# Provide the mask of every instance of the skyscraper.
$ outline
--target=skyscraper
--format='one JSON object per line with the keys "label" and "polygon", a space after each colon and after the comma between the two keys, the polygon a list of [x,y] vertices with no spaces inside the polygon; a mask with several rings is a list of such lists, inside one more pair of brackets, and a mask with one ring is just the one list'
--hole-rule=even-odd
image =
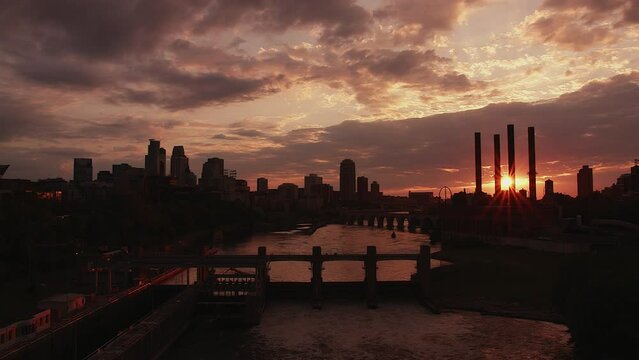
{"label": "skyscraper", "polygon": [[368,178],[364,176],[361,176],[357,177],[357,196],[358,200],[363,201],[367,200],[369,195],[368,186]]}
{"label": "skyscraper", "polygon": [[545,188],[544,197],[548,197],[553,195],[554,193],[554,183],[551,179],[547,179],[544,184],[545,186]]}
{"label": "skyscraper", "polygon": [[159,151],[159,176],[164,177],[166,176],[166,151],[165,149],[161,147]]}
{"label": "skyscraper", "polygon": [[148,176],[160,176],[160,164],[161,158],[160,141],[154,139],[150,139],[149,142],[147,155],[145,155],[145,171]]}
{"label": "skyscraper", "polygon": [[224,176],[224,160],[219,158],[210,158],[202,165],[202,171],[200,183],[201,185],[211,187],[221,187],[221,182]]}
{"label": "skyscraper", "polygon": [[350,201],[355,200],[356,182],[356,173],[355,164],[353,160],[349,159],[344,159],[340,165],[340,197],[342,201]]}
{"label": "skyscraper", "polygon": [[92,159],[88,158],[74,158],[74,167],[73,178],[74,182],[91,182],[93,179],[93,174]]}
{"label": "skyscraper", "polygon": [[318,195],[320,191],[321,187],[323,183],[323,178],[315,174],[312,173],[304,177],[304,193],[306,197]]}
{"label": "skyscraper", "polygon": [[257,192],[261,193],[265,193],[268,192],[268,179],[262,177],[257,179]]}
{"label": "skyscraper", "polygon": [[639,165],[634,165],[631,169],[631,174],[630,172],[631,180],[631,191],[635,192],[639,192]]}
{"label": "skyscraper", "polygon": [[578,195],[581,198],[590,196],[593,192],[593,169],[588,166],[589,165],[584,165],[579,171],[577,175]]}
{"label": "skyscraper", "polygon": [[171,157],[170,170],[170,176],[177,180],[177,185],[180,186],[190,185],[192,182],[192,177],[195,175],[190,171],[189,164],[189,158],[185,155],[185,151],[183,146],[174,146]]}
{"label": "skyscraper", "polygon": [[370,198],[372,199],[376,199],[380,197],[380,186],[378,182],[377,181],[373,181],[370,186]]}

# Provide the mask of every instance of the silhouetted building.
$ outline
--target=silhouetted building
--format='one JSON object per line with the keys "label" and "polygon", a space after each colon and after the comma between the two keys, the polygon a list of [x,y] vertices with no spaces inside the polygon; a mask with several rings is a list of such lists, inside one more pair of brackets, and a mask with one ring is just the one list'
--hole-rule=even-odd
{"label": "silhouetted building", "polygon": [[507,125],[508,149],[508,175],[510,179],[510,186],[509,190],[512,192],[516,192],[516,181],[515,158],[515,146],[514,127],[513,123]]}
{"label": "silhouetted building", "polygon": [[544,184],[545,186],[544,197],[550,197],[554,195],[554,183],[551,179],[547,179]]}
{"label": "silhouetted building", "polygon": [[528,140],[529,162],[529,195],[531,201],[537,201],[536,188],[536,164],[535,141],[535,131],[534,127],[528,127]]}
{"label": "silhouetted building", "polygon": [[639,165],[636,165],[631,168],[631,190],[634,192],[639,192]]}
{"label": "silhouetted building", "polygon": [[421,206],[426,205],[432,202],[434,198],[434,194],[433,192],[421,191],[409,191],[408,198],[414,201],[419,205]]}
{"label": "silhouetted building", "polygon": [[159,155],[159,176],[164,177],[166,176],[166,151],[164,148],[160,148]]}
{"label": "silhouetted building", "polygon": [[588,165],[584,165],[579,171],[577,177],[578,193],[578,197],[583,198],[581,197],[586,197],[590,196],[593,192],[593,170]]}
{"label": "silhouetted building", "polygon": [[170,172],[171,177],[176,178],[176,185],[181,186],[195,186],[197,182],[196,175],[190,171],[189,160],[185,153],[183,146],[174,146],[171,157]]}
{"label": "silhouetted building", "polygon": [[92,159],[88,158],[74,158],[74,167],[73,178],[74,182],[80,183],[85,182],[91,182],[93,179],[93,174]]}
{"label": "silhouetted building", "polygon": [[615,184],[617,188],[620,192],[625,193],[629,193],[632,189],[632,179],[631,174],[622,174],[622,175],[618,177]]}
{"label": "silhouetted building", "polygon": [[495,133],[494,138],[494,180],[495,196],[501,192],[501,182],[502,178],[501,171],[500,146],[500,135]]}
{"label": "silhouetted building", "polygon": [[320,187],[323,183],[323,178],[315,174],[310,174],[304,177],[304,192],[307,197],[315,196],[319,195]]}
{"label": "silhouetted building", "polygon": [[123,163],[119,164],[113,164],[112,167],[112,174],[114,178],[114,180],[118,178],[117,177],[121,176],[125,171],[131,168],[132,167],[128,164],[126,163]]}
{"label": "silhouetted building", "polygon": [[140,192],[143,190],[144,182],[144,178],[147,171],[143,168],[135,168],[126,163],[116,164],[112,165],[112,172],[114,187],[115,191],[119,193],[131,193]]}
{"label": "silhouetted building", "polygon": [[257,181],[257,192],[262,193],[267,193],[268,191],[268,179],[264,178],[258,178]]}
{"label": "silhouetted building", "polygon": [[476,182],[475,193],[478,194],[482,193],[482,171],[481,148],[481,133],[476,131],[474,135],[475,139],[475,170]]}
{"label": "silhouetted building", "polygon": [[202,172],[200,181],[200,185],[204,187],[211,187],[221,189],[224,175],[224,160],[219,158],[210,158],[202,165]]}
{"label": "silhouetted building", "polygon": [[353,160],[349,159],[344,159],[340,165],[340,199],[343,201],[350,201],[355,200],[356,188],[356,173],[355,164]]}
{"label": "silhouetted building", "polygon": [[233,169],[224,169],[224,176],[226,176],[234,179],[237,178],[237,170]]}
{"label": "silhouetted building", "polygon": [[357,178],[357,196],[358,200],[363,201],[369,200],[368,199],[369,194],[368,187],[368,178],[364,176],[360,176],[358,177]]}
{"label": "silhouetted building", "polygon": [[160,141],[154,139],[150,139],[149,142],[147,155],[145,155],[145,171],[148,176],[160,176],[161,166],[161,154]]}
{"label": "silhouetted building", "polygon": [[373,199],[379,199],[381,194],[380,191],[380,186],[378,182],[377,181],[373,181],[371,184],[370,189],[370,198]]}
{"label": "silhouetted building", "polygon": [[299,189],[297,185],[290,183],[284,183],[280,185],[279,185],[277,191],[278,189],[278,195],[281,201],[288,201],[297,200],[299,197],[299,193],[298,189]]}
{"label": "silhouetted building", "polygon": [[106,170],[102,170],[104,171],[99,171],[97,175],[97,181],[102,182],[110,183],[113,182],[113,176],[111,172]]}

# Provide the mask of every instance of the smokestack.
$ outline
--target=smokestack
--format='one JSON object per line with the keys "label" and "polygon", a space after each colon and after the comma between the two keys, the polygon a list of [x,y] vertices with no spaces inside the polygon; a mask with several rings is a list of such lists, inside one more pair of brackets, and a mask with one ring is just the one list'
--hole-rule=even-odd
{"label": "smokestack", "polygon": [[534,127],[528,127],[528,141],[529,163],[529,197],[531,201],[536,201],[536,165],[535,142],[535,131]]}
{"label": "smokestack", "polygon": [[481,156],[481,132],[475,132],[475,157],[476,179],[476,185],[475,194],[480,194],[482,191],[482,179]]}
{"label": "smokestack", "polygon": [[514,124],[507,124],[508,150],[508,175],[511,181],[509,190],[516,191],[515,176],[516,176],[515,169],[515,154],[514,131]]}
{"label": "smokestack", "polygon": [[494,169],[495,191],[495,196],[501,192],[501,172],[500,149],[500,135],[495,133],[494,138]]}

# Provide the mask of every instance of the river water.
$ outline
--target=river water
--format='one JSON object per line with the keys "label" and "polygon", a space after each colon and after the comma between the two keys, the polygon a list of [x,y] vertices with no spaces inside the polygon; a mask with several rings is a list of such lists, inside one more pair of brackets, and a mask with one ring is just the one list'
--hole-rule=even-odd
{"label": "river water", "polygon": [[[386,253],[405,254],[417,254],[421,245],[431,245],[428,235],[406,232],[396,232],[396,238],[391,238],[392,231],[365,226],[333,225],[328,225],[318,229],[310,236],[298,231],[280,232],[254,235],[245,242],[220,247],[220,254],[257,254],[257,248],[264,245],[267,249],[267,254],[312,254],[312,246],[321,246],[322,253],[335,254],[365,254],[367,246],[376,246],[378,254]],[[364,277],[363,262],[324,262],[323,281],[361,281]],[[298,262],[275,262],[270,265],[269,273],[271,281],[310,281],[311,275],[308,263]],[[415,272],[416,263],[412,261],[386,261],[378,263],[378,280],[410,280],[410,274]],[[432,260],[432,267],[440,266],[441,262],[437,260]],[[439,246],[432,246],[432,252],[439,250]]]}
{"label": "river water", "polygon": [[[472,312],[452,311],[433,316],[413,299],[382,302],[377,310],[371,310],[358,301],[334,300],[325,302],[322,310],[313,310],[309,303],[280,301],[269,303],[260,324],[251,328],[222,326],[199,320],[177,341],[163,358],[168,359],[299,359],[532,359],[572,359],[572,349],[565,326],[544,322],[482,315]],[[258,246],[266,246],[268,254],[310,254],[313,246],[322,246],[322,253],[365,253],[367,245],[376,245],[378,253],[418,253],[420,245],[430,243],[426,235],[397,231],[397,237],[392,239],[388,230],[356,226],[330,225],[319,229],[311,236],[293,232],[255,235],[243,243],[218,247],[221,253],[256,254]],[[362,280],[364,275],[361,263],[338,262],[324,264],[324,281],[339,281]],[[271,263],[270,274],[272,281],[307,281],[311,278],[307,263]],[[379,263],[378,279],[383,280],[407,280],[415,270],[415,263],[406,261]],[[446,265],[433,261],[433,266]]]}

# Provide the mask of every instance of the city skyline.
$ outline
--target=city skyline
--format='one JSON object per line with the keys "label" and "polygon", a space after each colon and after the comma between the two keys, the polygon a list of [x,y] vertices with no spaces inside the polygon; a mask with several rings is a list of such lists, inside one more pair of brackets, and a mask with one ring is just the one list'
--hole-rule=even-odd
{"label": "city skyline", "polygon": [[[249,179],[265,177],[276,183],[297,182],[308,173],[320,173],[328,183],[338,184],[338,161],[351,157],[365,174],[374,174],[388,194],[404,194],[409,190],[432,190],[445,185],[455,190],[473,189],[472,133],[484,133],[483,159],[493,158],[487,146],[492,131],[512,122],[518,128],[537,127],[537,188],[551,177],[556,191],[576,195],[575,173],[586,163],[594,169],[594,189],[610,186],[638,155],[632,147],[632,135],[639,130],[635,100],[639,95],[639,61],[634,52],[637,42],[636,2],[612,0],[602,7],[586,1],[448,1],[441,3],[407,0],[395,2],[337,0],[318,6],[311,2],[232,4],[210,1],[181,2],[165,0],[150,4],[138,1],[109,4],[114,11],[100,11],[100,4],[57,3],[58,11],[51,11],[46,1],[32,1],[20,6],[9,4],[0,16],[2,32],[0,39],[0,164],[11,164],[6,177],[25,178],[72,177],[73,158],[92,158],[96,172],[121,161],[141,168],[148,138],[161,139],[169,152],[175,144],[188,148],[191,170],[198,175],[202,165],[210,157],[224,158]],[[493,175],[486,166],[481,176],[488,187]],[[517,188],[529,188],[522,173],[516,180]],[[525,133],[517,132],[517,143],[525,144]],[[516,163],[526,164],[525,152],[520,152]],[[212,15],[223,11],[229,16],[225,21]],[[492,21],[495,13],[500,13],[500,21]]]}

